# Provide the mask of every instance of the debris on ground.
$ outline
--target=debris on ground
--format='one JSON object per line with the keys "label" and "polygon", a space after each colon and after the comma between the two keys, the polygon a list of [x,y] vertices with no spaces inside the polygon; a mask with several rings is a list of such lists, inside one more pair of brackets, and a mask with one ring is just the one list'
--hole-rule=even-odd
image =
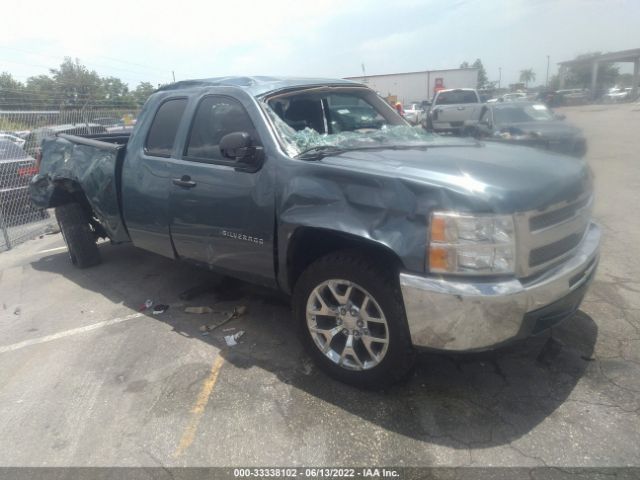
{"label": "debris on ground", "polygon": [[141,312],[146,310],[152,307],[153,305],[153,301],[150,299],[148,299],[140,306],[139,311]]}
{"label": "debris on ground", "polygon": [[152,314],[154,315],[158,315],[161,314],[165,312],[169,309],[169,305],[161,304],[159,304],[154,307],[153,306],[153,310]]}
{"label": "debris on ground", "polygon": [[225,341],[228,346],[233,346],[237,345],[238,342],[237,342],[239,338],[243,336],[245,332],[241,330],[236,333],[232,335],[228,335],[224,337]]}
{"label": "debris on ground", "polygon": [[198,306],[194,307],[187,307],[184,309],[185,313],[200,314],[204,314],[213,313],[214,311],[211,307],[207,306]]}
{"label": "debris on ground", "polygon": [[216,325],[210,326],[209,330],[213,330],[227,323],[232,320],[239,318],[247,313],[247,306],[237,306],[227,317],[226,319]]}
{"label": "debris on ground", "polygon": [[20,315],[21,313],[21,307],[16,307],[14,311],[14,315]]}

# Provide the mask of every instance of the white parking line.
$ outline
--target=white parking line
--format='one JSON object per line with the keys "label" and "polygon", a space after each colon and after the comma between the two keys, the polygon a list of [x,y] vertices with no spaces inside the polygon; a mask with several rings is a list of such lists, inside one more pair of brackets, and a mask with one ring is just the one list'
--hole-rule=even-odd
{"label": "white parking line", "polygon": [[38,338],[27,340],[13,344],[0,347],[0,353],[4,353],[21,349],[25,347],[48,342],[62,338],[97,329],[107,326],[142,317],[144,313],[135,313],[124,317],[108,320],[85,326],[64,331],[54,334]]}
{"label": "white parking line", "polygon": [[37,252],[38,254],[47,253],[58,251],[67,250],[67,247],[65,246],[61,246],[63,247],[60,247],[44,250]]}

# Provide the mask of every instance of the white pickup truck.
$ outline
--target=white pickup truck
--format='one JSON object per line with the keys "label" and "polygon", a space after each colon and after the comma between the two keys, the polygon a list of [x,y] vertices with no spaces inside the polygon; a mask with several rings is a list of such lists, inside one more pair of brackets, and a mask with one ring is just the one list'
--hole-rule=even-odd
{"label": "white pickup truck", "polygon": [[476,90],[465,88],[459,89],[450,89],[437,91],[427,118],[427,129],[437,132],[445,132],[460,133],[467,127],[471,125],[478,120],[481,110],[481,100]]}

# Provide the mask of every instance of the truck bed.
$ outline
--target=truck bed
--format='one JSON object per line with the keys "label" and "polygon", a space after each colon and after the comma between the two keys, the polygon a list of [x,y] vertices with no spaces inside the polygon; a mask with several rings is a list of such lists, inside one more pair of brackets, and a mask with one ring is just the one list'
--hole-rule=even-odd
{"label": "truck bed", "polygon": [[121,179],[122,163],[124,159],[129,133],[117,134],[97,134],[85,136],[78,136],[63,134],[43,141],[42,146],[43,155],[39,173],[33,179],[30,186],[33,203],[42,208],[49,208],[76,201],[92,209],[94,217],[110,239],[115,242],[122,242],[130,240],[122,218]]}

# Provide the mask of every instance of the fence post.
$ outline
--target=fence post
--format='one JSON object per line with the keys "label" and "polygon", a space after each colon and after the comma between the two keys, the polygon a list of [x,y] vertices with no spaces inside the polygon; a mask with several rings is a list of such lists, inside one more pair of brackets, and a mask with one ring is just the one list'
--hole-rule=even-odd
{"label": "fence post", "polygon": [[7,250],[10,250],[12,247],[4,218],[4,217],[2,213],[2,208],[0,208],[0,228],[2,231],[4,237]]}

